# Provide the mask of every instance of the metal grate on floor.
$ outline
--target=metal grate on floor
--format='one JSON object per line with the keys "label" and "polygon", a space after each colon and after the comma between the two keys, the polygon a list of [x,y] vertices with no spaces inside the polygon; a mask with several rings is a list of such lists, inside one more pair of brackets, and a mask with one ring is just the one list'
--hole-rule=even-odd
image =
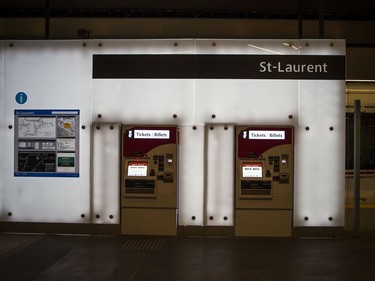
{"label": "metal grate on floor", "polygon": [[147,251],[156,251],[160,250],[163,246],[164,242],[164,240],[156,239],[133,239],[126,241],[123,245],[121,249],[124,250]]}

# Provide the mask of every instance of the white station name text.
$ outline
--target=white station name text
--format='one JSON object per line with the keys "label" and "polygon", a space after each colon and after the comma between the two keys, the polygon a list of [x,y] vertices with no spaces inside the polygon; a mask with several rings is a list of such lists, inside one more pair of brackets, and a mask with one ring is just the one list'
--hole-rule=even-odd
{"label": "white station name text", "polygon": [[328,72],[327,67],[327,63],[319,64],[294,64],[284,63],[278,62],[274,64],[270,62],[266,62],[264,61],[259,64],[261,73],[270,73],[274,72],[281,73],[326,73]]}

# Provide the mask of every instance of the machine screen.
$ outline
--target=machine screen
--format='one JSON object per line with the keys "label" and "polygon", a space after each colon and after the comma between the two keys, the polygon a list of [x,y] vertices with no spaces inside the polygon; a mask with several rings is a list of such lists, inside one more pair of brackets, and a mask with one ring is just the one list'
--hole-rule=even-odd
{"label": "machine screen", "polygon": [[262,171],[263,169],[263,164],[259,162],[249,162],[247,163],[243,163],[242,166],[242,176],[243,178],[252,177],[261,178],[263,175]]}
{"label": "machine screen", "polygon": [[130,176],[139,177],[143,177],[147,176],[148,162],[132,161],[127,163],[129,164],[128,165],[127,176],[132,177]]}

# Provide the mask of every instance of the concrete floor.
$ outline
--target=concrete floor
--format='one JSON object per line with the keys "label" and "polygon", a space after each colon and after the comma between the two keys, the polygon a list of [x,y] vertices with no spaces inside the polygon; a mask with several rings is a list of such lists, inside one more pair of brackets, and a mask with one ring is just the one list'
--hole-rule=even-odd
{"label": "concrete floor", "polygon": [[187,238],[108,236],[76,236],[0,234],[0,281],[45,281],[49,280],[60,281],[105,281],[189,281],[206,280],[219,281],[252,280],[266,281],[270,280],[285,281],[335,280],[340,281],[375,280],[375,238],[299,239],[265,239],[243,238]]}

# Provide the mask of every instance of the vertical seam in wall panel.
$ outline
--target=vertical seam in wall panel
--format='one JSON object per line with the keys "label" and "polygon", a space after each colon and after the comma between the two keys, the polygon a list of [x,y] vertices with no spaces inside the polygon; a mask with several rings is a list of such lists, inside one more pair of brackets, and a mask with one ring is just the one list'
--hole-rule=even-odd
{"label": "vertical seam in wall panel", "polygon": [[1,119],[2,123],[0,125],[3,129],[1,144],[0,149],[0,153],[2,164],[0,174],[1,175],[0,182],[1,195],[0,214],[0,218],[3,219],[4,209],[4,164],[3,159],[4,159],[3,155],[4,151],[4,133],[5,129],[4,122],[4,100],[5,92],[4,94],[5,88],[5,45],[4,41],[1,41],[1,51],[0,55],[2,58],[1,70],[2,76],[1,78],[2,80],[0,92],[0,96],[1,112],[2,117]]}
{"label": "vertical seam in wall panel", "polygon": [[208,147],[208,143],[209,131],[206,123],[203,127],[204,131],[204,149],[203,153],[204,161],[204,169],[203,174],[204,178],[203,185],[204,190],[203,195],[203,205],[204,203],[203,210],[203,216],[204,216],[203,220],[203,224],[205,227],[208,223],[207,218],[207,206],[208,178],[208,153],[207,151]]}
{"label": "vertical seam in wall panel", "polygon": [[90,144],[91,142],[90,149],[90,174],[89,178],[90,194],[90,219],[91,223],[94,223],[94,215],[93,217],[94,205],[94,180],[93,178],[94,174],[94,160],[95,158],[94,153],[95,149],[94,148],[95,144],[94,139],[94,130],[95,124],[92,124],[91,126],[90,139]]}
{"label": "vertical seam in wall panel", "polygon": [[[194,119],[193,123],[196,124],[197,120],[196,113],[196,92],[197,94],[196,81],[198,80],[194,79],[193,80],[193,113]],[[196,40],[194,40],[193,50],[193,54],[195,55],[196,58]],[[195,66],[194,68],[196,69]]]}
{"label": "vertical seam in wall panel", "polygon": [[297,126],[300,126],[301,124],[301,80],[298,80],[297,83],[297,108],[298,106],[297,113]]}

